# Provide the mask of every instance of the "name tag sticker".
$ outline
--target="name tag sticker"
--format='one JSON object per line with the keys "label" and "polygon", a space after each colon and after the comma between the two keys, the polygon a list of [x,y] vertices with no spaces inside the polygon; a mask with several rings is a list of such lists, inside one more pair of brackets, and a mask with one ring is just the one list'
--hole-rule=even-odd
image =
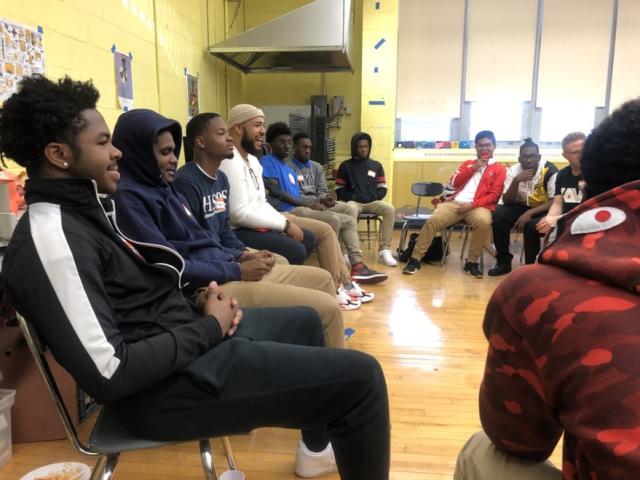
{"label": "name tag sticker", "polygon": [[288,174],[289,178],[291,184],[295,184],[296,182],[296,181],[292,173],[290,173]]}
{"label": "name tag sticker", "polygon": [[367,174],[369,175],[367,176],[371,176],[369,177],[375,178],[376,174],[375,175],[375,171],[371,170],[369,170]]}

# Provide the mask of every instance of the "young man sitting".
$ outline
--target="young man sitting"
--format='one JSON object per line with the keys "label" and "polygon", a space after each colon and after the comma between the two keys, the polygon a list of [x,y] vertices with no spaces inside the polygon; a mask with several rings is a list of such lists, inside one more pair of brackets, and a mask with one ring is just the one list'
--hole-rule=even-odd
{"label": "young man sitting", "polygon": [[524,253],[526,264],[534,263],[540,249],[540,237],[536,229],[537,223],[550,207],[554,197],[557,167],[549,162],[542,162],[538,146],[529,137],[520,147],[518,163],[510,167],[507,171],[502,198],[497,208],[493,214],[493,238],[496,251],[496,265],[488,271],[488,276],[497,276],[506,274],[511,271],[511,261],[513,256],[509,251],[511,229],[523,232]]}
{"label": "young man sitting", "polygon": [[382,217],[379,248],[379,261],[383,264],[389,266],[397,266],[397,262],[391,252],[391,240],[395,219],[395,210],[393,206],[383,200],[387,192],[387,185],[383,167],[380,163],[370,158],[372,140],[370,135],[361,131],[351,138],[351,158],[343,162],[339,167],[336,178],[336,194],[338,199],[351,204],[359,213],[372,213]]}
{"label": "young man sitting", "polygon": [[[465,445],[458,458],[454,480],[501,480],[522,479],[551,480],[636,479],[640,470],[640,404],[638,400],[640,379],[640,268],[638,239],[640,234],[640,100],[633,100],[623,105],[596,127],[586,141],[582,156],[582,172],[586,185],[587,200],[557,220],[560,234],[541,252],[537,264],[521,267],[502,282],[494,292],[486,310],[483,329],[489,345],[479,399],[480,417],[484,431],[476,434]],[[561,472],[547,461],[562,437],[563,441]]]}
{"label": "young man sitting", "polygon": [[421,230],[411,257],[403,270],[404,274],[414,274],[421,268],[421,260],[435,236],[445,228],[461,221],[468,223],[473,228],[468,256],[463,270],[473,278],[482,278],[483,274],[478,261],[485,243],[491,234],[491,216],[496,207],[502,193],[506,173],[504,166],[496,162],[493,158],[496,142],[493,131],[481,131],[475,136],[476,159],[464,162],[451,177],[445,197],[445,201],[439,204],[431,217],[426,221]]}
{"label": "young man sitting", "polygon": [[305,307],[246,310],[241,312],[235,299],[227,297],[212,283],[196,305],[186,300],[179,289],[181,258],[165,247],[134,243],[120,234],[115,217],[107,215],[113,205],[100,196],[117,190],[119,150],[112,145],[109,130],[96,105],[99,95],[90,82],[76,82],[67,78],[55,83],[37,75],[21,81],[18,92],[5,101],[0,116],[0,152],[27,169],[30,178],[25,188],[29,208],[19,222],[3,259],[3,277],[11,303],[34,325],[58,361],[92,397],[115,408],[123,425],[145,439],[184,440],[245,431],[265,426],[303,429],[303,441],[298,444],[295,472],[304,477],[316,476],[335,471],[334,456],[342,480],[389,480],[389,411],[384,376],[376,360],[363,353],[342,349],[316,348],[323,343],[321,325],[314,311]]}
{"label": "young man sitting", "polygon": [[[323,224],[328,224],[336,234],[331,237],[332,251],[339,256],[339,261],[343,260],[337,242],[332,238],[347,238],[350,250],[359,254],[361,267],[360,272],[367,283],[378,283],[387,279],[387,274],[368,269],[361,260],[361,254],[357,232],[357,218],[350,216],[343,215],[344,227],[341,223],[341,219],[334,213],[327,211],[327,200],[324,196],[324,204],[317,199],[301,198],[299,181],[294,170],[286,163],[291,152],[292,142],[291,131],[287,125],[281,122],[277,122],[269,126],[266,136],[267,142],[271,148],[271,154],[262,157],[260,161],[263,171],[263,177],[272,195],[278,199],[279,211],[287,212],[288,218],[295,222],[301,222],[294,217],[300,217],[314,221],[304,220],[304,223],[298,225],[311,230],[317,238],[321,238],[321,233],[315,230],[320,222],[322,229],[326,229]],[[351,276],[346,265],[340,265],[341,273],[351,284]],[[319,251],[321,246],[318,241]]]}
{"label": "young man sitting", "polygon": [[229,114],[229,130],[235,145],[234,158],[224,160],[219,169],[227,175],[230,185],[228,202],[232,226],[236,227],[239,238],[248,245],[254,248],[261,244],[265,249],[280,248],[278,234],[271,230],[272,226],[282,222],[286,225],[292,225],[300,231],[312,233],[316,239],[318,258],[321,267],[330,273],[334,281],[338,302],[343,310],[351,310],[359,308],[361,304],[372,300],[375,296],[351,281],[350,273],[343,260],[335,233],[329,225],[312,219],[306,219],[279,212],[267,202],[261,164],[252,153],[257,153],[263,142],[264,118],[262,111],[251,105],[241,104],[233,108]]}
{"label": "young man sitting", "polygon": [[583,200],[586,186],[581,173],[581,156],[586,137],[584,133],[580,132],[574,132],[566,135],[562,142],[562,155],[570,164],[559,171],[556,177],[555,194],[552,204],[546,216],[539,221],[536,226],[539,233],[543,235],[549,232],[556,225],[559,218],[580,204]]}
{"label": "young man sitting", "polygon": [[184,291],[190,292],[215,280],[225,294],[235,297],[243,306],[262,307],[308,305],[320,315],[325,329],[327,346],[344,347],[344,330],[342,314],[336,301],[331,276],[316,267],[289,265],[275,265],[273,256],[269,252],[249,253],[222,245],[219,235],[202,228],[194,217],[186,199],[175,190],[173,186],[182,137],[181,128],[178,123],[150,110],[136,109],[120,115],[114,129],[113,144],[124,153],[119,165],[122,182],[114,195],[117,217],[122,233],[133,241],[162,245],[177,252],[185,260],[181,275]]}
{"label": "young man sitting", "polygon": [[225,173],[230,185],[228,201],[231,226],[237,237],[246,245],[257,250],[268,250],[282,255],[292,264],[302,264],[315,247],[316,243],[315,237],[310,231],[302,229],[274,209],[267,201],[260,165],[256,157],[262,150],[266,131],[264,113],[259,109],[249,104],[238,104],[230,110],[227,121],[229,131],[235,146],[233,158],[222,162],[219,170]]}
{"label": "young man sitting", "polygon": [[[293,137],[294,155],[292,160],[287,162],[297,180],[299,189],[299,199],[310,204],[311,208],[301,207],[293,209],[294,214],[301,213],[330,223],[338,235],[351,265],[351,278],[363,284],[370,284],[382,282],[388,278],[388,274],[370,269],[363,261],[357,228],[358,224],[358,210],[354,205],[343,202],[336,202],[333,196],[328,193],[324,169],[319,163],[311,160],[312,144],[310,136],[303,132],[298,132]],[[317,208],[313,208],[313,205],[321,205]]]}

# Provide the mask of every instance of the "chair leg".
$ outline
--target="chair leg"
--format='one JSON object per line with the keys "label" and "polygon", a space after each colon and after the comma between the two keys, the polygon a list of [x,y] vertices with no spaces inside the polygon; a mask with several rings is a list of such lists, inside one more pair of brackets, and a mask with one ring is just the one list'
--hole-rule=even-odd
{"label": "chair leg", "polygon": [[467,244],[469,232],[469,229],[465,227],[464,237],[460,257],[461,261],[464,257],[465,249]]}
{"label": "chair leg", "polygon": [[402,225],[400,236],[398,249],[397,250],[398,254],[400,254],[402,249],[404,248],[404,243],[405,243],[408,230],[408,221],[404,221],[403,226]]}
{"label": "chair leg", "polygon": [[100,455],[96,461],[91,474],[90,480],[100,480],[104,469],[107,458],[107,456],[105,455]]}
{"label": "chair leg", "polygon": [[217,476],[213,459],[213,455],[209,439],[204,439],[199,441],[199,445],[202,465],[204,474],[206,480],[217,480]]}
{"label": "chair leg", "polygon": [[443,266],[447,256],[448,255],[451,230],[444,229],[441,233],[441,234],[443,241],[443,253],[442,258],[439,266]]}
{"label": "chair leg", "polygon": [[371,243],[371,233],[370,220],[371,219],[367,218],[367,238],[368,248],[370,251]]}
{"label": "chair leg", "polygon": [[111,480],[113,477],[115,469],[119,459],[119,453],[113,454],[100,456],[94,467],[90,480]]}
{"label": "chair leg", "polygon": [[222,437],[222,441],[225,452],[227,458],[227,462],[230,470],[237,470],[237,464],[235,458],[229,438],[226,436]]}

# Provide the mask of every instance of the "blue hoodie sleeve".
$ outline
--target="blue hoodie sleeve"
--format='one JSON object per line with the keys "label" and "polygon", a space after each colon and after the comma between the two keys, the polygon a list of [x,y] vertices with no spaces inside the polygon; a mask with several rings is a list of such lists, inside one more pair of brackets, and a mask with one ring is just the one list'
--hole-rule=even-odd
{"label": "blue hoodie sleeve", "polygon": [[[207,259],[200,255],[196,259],[194,255],[184,254],[184,250],[188,249],[188,245],[175,245],[166,238],[159,226],[159,219],[149,204],[140,199],[136,194],[127,190],[119,190],[114,197],[116,208],[116,223],[124,235],[133,241],[165,246],[182,256],[184,263],[184,269],[182,273],[182,284],[191,288],[197,288],[206,286],[213,280],[221,284],[241,279],[240,265],[234,261],[228,261],[227,255],[223,250],[212,247],[206,249]],[[154,262],[154,259],[145,257],[147,261]]]}

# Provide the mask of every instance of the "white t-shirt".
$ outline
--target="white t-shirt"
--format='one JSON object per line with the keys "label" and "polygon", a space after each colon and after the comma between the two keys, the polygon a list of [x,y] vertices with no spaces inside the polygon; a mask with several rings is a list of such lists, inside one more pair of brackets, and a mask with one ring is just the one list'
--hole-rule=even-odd
{"label": "white t-shirt", "polygon": [[454,199],[456,202],[463,203],[469,203],[473,202],[478,187],[483,173],[486,167],[486,166],[479,168],[466,183],[464,187],[457,193]]}
{"label": "white t-shirt", "polygon": [[261,228],[282,232],[286,225],[286,218],[266,201],[265,189],[262,174],[262,168],[257,158],[249,153],[247,161],[241,155],[238,150],[234,149],[234,159],[225,159],[219,169],[227,175],[230,186],[228,200],[231,228],[243,227],[252,229]]}

